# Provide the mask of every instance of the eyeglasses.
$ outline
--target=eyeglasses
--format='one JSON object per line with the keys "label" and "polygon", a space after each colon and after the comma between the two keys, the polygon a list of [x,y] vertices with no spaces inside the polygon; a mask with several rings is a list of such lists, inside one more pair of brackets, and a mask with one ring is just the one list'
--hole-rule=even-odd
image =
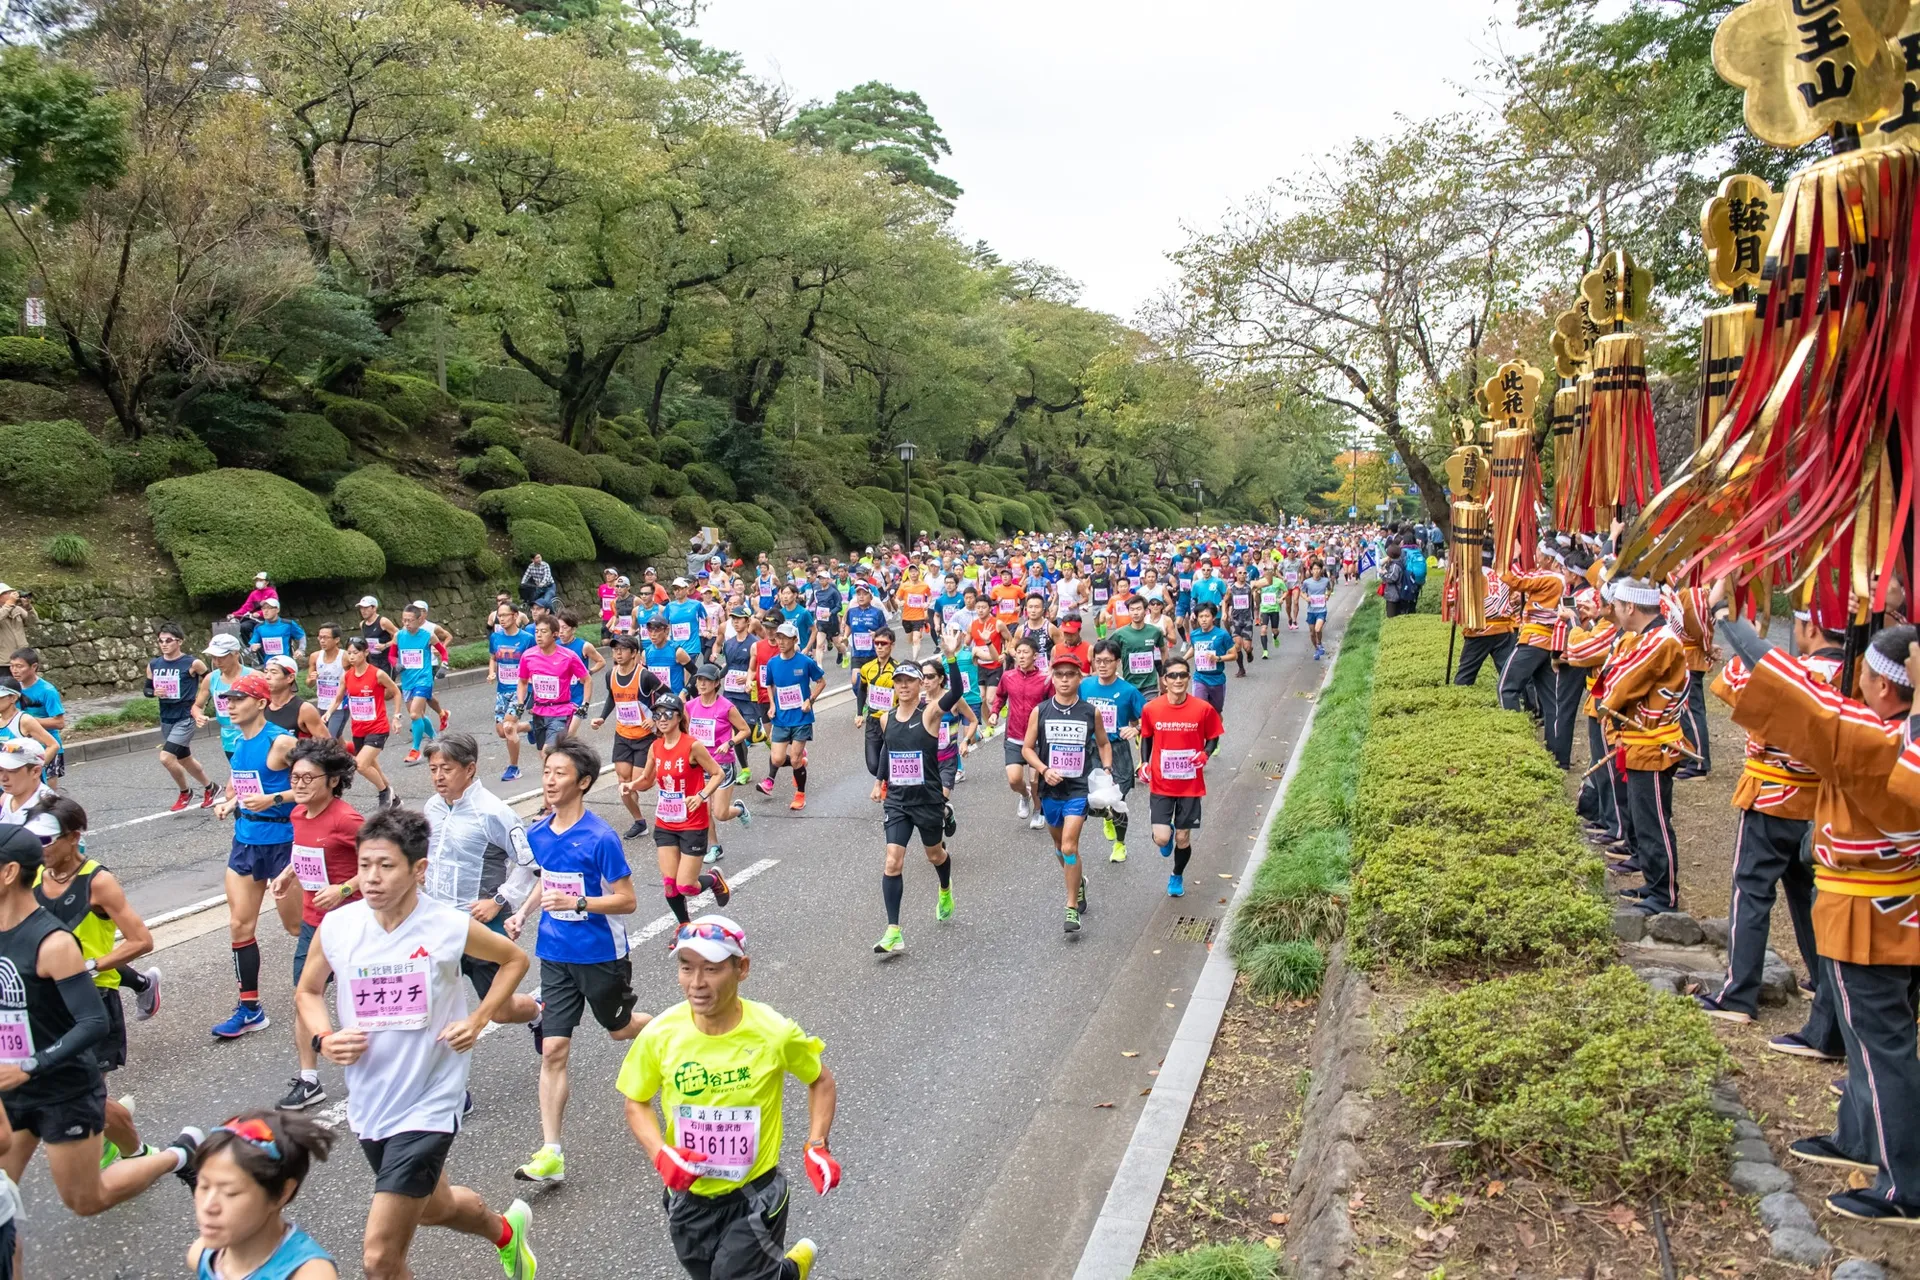
{"label": "eyeglasses", "polygon": [[236,1117],[219,1126],[219,1130],[227,1132],[263,1152],[276,1161],[281,1159],[281,1151],[269,1125],[261,1119]]}
{"label": "eyeglasses", "polygon": [[1170,681],[1185,681],[1191,678],[1189,673],[1181,672],[1168,672],[1163,674],[1163,679]]}
{"label": "eyeglasses", "polygon": [[683,942],[697,940],[707,940],[725,943],[729,942],[744,949],[744,933],[712,922],[681,924],[676,935],[676,942]]}

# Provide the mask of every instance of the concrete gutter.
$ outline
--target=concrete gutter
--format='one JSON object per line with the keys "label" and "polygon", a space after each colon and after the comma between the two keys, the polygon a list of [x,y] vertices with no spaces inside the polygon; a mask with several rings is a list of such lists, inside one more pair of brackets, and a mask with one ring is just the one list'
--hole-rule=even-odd
{"label": "concrete gutter", "polygon": [[1298,766],[1339,655],[1338,648],[1330,655],[1317,696],[1298,737],[1218,933],[1128,1145],[1074,1273],[1074,1280],[1126,1280],[1137,1264],[1156,1205],[1200,1084],[1238,971],[1226,942],[1233,918],[1267,853],[1272,830]]}

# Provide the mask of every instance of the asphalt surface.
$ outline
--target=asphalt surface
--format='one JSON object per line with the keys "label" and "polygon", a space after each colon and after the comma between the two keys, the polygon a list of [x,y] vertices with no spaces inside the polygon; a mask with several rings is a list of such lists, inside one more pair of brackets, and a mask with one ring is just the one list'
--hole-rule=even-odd
{"label": "asphalt surface", "polygon": [[[729,911],[748,929],[755,965],[744,989],[823,1037],[841,1092],[832,1146],[846,1169],[846,1185],[824,1201],[811,1194],[794,1154],[805,1129],[805,1090],[787,1089],[788,1165],[796,1192],[788,1237],[820,1241],[822,1279],[1069,1275],[1091,1227],[1206,955],[1203,939],[1218,920],[1323,675],[1301,630],[1228,685],[1227,738],[1209,766],[1206,816],[1180,901],[1165,896],[1166,870],[1145,833],[1144,800],[1127,863],[1108,864],[1097,825],[1088,829],[1090,914],[1077,937],[1061,931],[1064,888],[1046,834],[1015,818],[996,739],[974,754],[954,799],[960,832],[949,844],[958,914],[945,925],[932,920],[936,878],[916,851],[907,858],[904,955],[881,959],[870,948],[882,929],[880,826],[847,697],[822,699],[806,812],[789,814],[790,773],[772,801],[752,793],[754,827],[727,826],[725,868],[741,883]],[[470,1084],[476,1104],[449,1159],[449,1173],[498,1208],[522,1195],[534,1206],[533,1242],[544,1277],[672,1277],[680,1274],[665,1233],[658,1178],[627,1131],[613,1082],[623,1050],[589,1024],[575,1037],[564,1185],[536,1191],[511,1174],[539,1145],[536,1057],[522,1027],[497,1027],[476,1047]],[[208,1125],[279,1098],[293,1069],[290,937],[263,921],[263,992],[274,1026],[236,1042],[213,1042],[206,1030],[234,1007],[224,909],[215,908],[156,930],[165,1003],[155,1020],[130,1024],[130,1065],[108,1079],[115,1096],[132,1095],[143,1138],[164,1143],[182,1124]],[[135,906],[150,918],[219,893],[230,828],[202,811],[157,818],[173,790],[150,752],[75,765],[66,787],[90,812],[89,852],[122,876]],[[95,1219],[78,1220],[59,1204],[38,1159],[23,1180],[28,1275],[123,1280],[184,1274],[182,1252],[195,1235],[188,1192],[172,1179]],[[333,1123],[343,1142],[304,1187],[291,1215],[355,1273],[372,1176],[346,1128],[340,1070],[321,1064],[330,1100],[313,1113]],[[629,843],[642,905],[629,921],[641,1008],[657,1010],[680,998],[660,940],[664,904],[651,894],[651,840]],[[411,1257],[421,1277],[486,1277],[498,1266],[490,1249],[467,1237],[423,1229]],[[502,795],[527,791],[534,782],[498,783],[505,751],[490,733],[491,690],[483,684],[448,691],[454,727],[487,732],[481,778]],[[398,794],[417,803],[431,791],[425,769],[401,767],[386,753]],[[1328,660],[1360,593],[1343,585],[1333,598]],[[624,827],[617,798],[597,788],[593,807]]]}

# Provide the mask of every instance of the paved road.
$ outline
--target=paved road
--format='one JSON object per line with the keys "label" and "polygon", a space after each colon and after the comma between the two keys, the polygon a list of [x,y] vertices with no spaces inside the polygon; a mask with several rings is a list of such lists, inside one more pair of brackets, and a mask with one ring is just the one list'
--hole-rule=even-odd
{"label": "paved road", "polygon": [[[1206,955],[1195,938],[1218,919],[1323,674],[1300,632],[1229,688],[1227,738],[1209,771],[1208,819],[1179,902],[1164,896],[1165,865],[1140,832],[1127,864],[1091,863],[1088,927],[1072,941],[1060,931],[1061,882],[1045,836],[1015,819],[994,742],[977,754],[955,800],[961,830],[951,843],[958,916],[943,927],[933,923],[934,874],[909,855],[905,920],[909,951],[884,962],[869,951],[881,928],[879,827],[845,697],[824,706],[806,813],[786,812],[787,783],[750,832],[730,830],[726,866],[742,883],[731,910],[749,930],[756,964],[746,989],[823,1037],[842,1092],[833,1146],[848,1170],[845,1188],[820,1202],[800,1179],[791,1235],[820,1239],[824,1279],[1070,1274]],[[231,1044],[210,1041],[205,1029],[233,1007],[224,913],[214,910],[167,925],[158,934],[167,995],[160,1017],[130,1029],[132,1065],[110,1081],[117,1094],[133,1094],[144,1136],[162,1141],[184,1123],[208,1124],[278,1097],[291,1070],[290,938],[262,931],[270,1030]],[[584,1030],[576,1039],[566,1185],[531,1195],[543,1277],[677,1276],[665,1235],[656,1176],[626,1132],[613,1080],[622,1048]],[[26,1176],[28,1270],[36,1279],[177,1276],[192,1229],[188,1196],[172,1181],[94,1220],[77,1221],[57,1202],[37,1161]],[[539,1144],[535,1058],[522,1028],[499,1027],[474,1050],[475,1106],[448,1169],[498,1207],[527,1190],[510,1173]],[[199,812],[100,832],[88,850],[124,876],[136,905],[150,915],[217,892],[227,829]],[[351,1143],[307,1183],[293,1216],[353,1267],[372,1178]],[[144,755],[77,765],[68,790],[89,807],[96,830],[149,814],[169,793],[160,768]],[[428,1230],[413,1250],[417,1275],[485,1277],[497,1263],[474,1241]],[[658,1009],[679,997],[657,937],[635,947],[641,1007]],[[454,727],[483,727],[491,696],[472,686],[452,693]],[[394,769],[403,797],[425,796],[425,769]],[[1337,639],[1359,593],[1340,588],[1330,631]],[[643,934],[664,906],[644,895],[629,930]],[[788,1132],[804,1132],[804,1090],[789,1089]],[[481,776],[496,780],[505,757],[494,749]],[[652,865],[644,840],[629,848],[639,870]],[[323,1078],[340,1102],[339,1070],[323,1064]],[[322,1113],[348,1138],[338,1105]],[[617,800],[596,801],[611,821]]]}

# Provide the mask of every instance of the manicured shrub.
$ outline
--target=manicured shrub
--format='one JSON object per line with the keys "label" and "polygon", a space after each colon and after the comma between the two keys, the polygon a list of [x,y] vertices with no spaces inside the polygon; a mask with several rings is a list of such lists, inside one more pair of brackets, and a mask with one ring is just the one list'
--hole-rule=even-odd
{"label": "manicured shrub", "polygon": [[798,513],[797,529],[809,552],[815,554],[824,554],[833,547],[833,537],[831,532],[812,510],[804,510]]}
{"label": "manicured shrub", "polygon": [[62,533],[48,540],[42,548],[47,559],[64,567],[79,567],[85,565],[91,557],[91,546],[85,537],[74,533]]}
{"label": "manicured shrub", "polygon": [[382,465],[367,466],[344,477],[333,491],[333,507],[341,523],[365,533],[380,546],[390,566],[398,568],[432,568],[448,561],[468,560],[485,545],[485,527],[480,517],[453,505],[438,494]]}
{"label": "manicured shrub", "polygon": [[1008,533],[1035,529],[1036,522],[1032,509],[1024,503],[1010,498],[989,498],[980,503],[983,509],[991,513],[998,522],[1002,530]]}
{"label": "manicured shrub", "polygon": [[723,531],[726,538],[732,545],[733,554],[751,563],[761,553],[771,554],[775,549],[775,536],[766,526],[745,518],[737,516],[724,524]]}
{"label": "manicured shrub", "polygon": [[385,576],[386,559],[378,544],[361,532],[336,529],[328,518],[326,502],[289,479],[256,470],[227,468],[156,482],[146,491],[157,540],[174,560],[187,593],[196,599],[247,591],[256,572],[266,571],[277,584],[311,581],[369,581]]}
{"label": "manicured shrub", "polygon": [[458,402],[458,410],[462,421],[470,424],[484,418],[510,419],[514,412],[514,406],[485,400],[464,399]]}
{"label": "manicured shrub", "polygon": [[406,426],[383,408],[368,401],[321,392],[315,396],[324,417],[351,440],[363,441],[406,434]]}
{"label": "manicured shrub", "polygon": [[822,490],[815,494],[814,505],[829,526],[849,545],[857,548],[876,543],[885,535],[881,510],[852,489],[843,486]]}
{"label": "manicured shrub", "polygon": [[683,472],[695,490],[706,497],[731,500],[736,496],[737,490],[731,478],[720,468],[712,464],[703,462],[692,462],[683,467]]}
{"label": "manicured shrub", "polygon": [[1089,528],[1099,531],[1104,531],[1110,527],[1107,517],[1097,504],[1091,499],[1086,499],[1069,506],[1064,513],[1065,518],[1074,530],[1084,530]]}
{"label": "manicured shrub", "polygon": [[495,416],[483,416],[473,419],[469,427],[454,437],[454,444],[456,448],[468,453],[479,453],[491,447],[517,448],[522,442],[522,432],[508,420]]}
{"label": "manicured shrub", "polygon": [[323,416],[296,412],[286,416],[281,426],[270,438],[275,473],[308,483],[337,475],[352,468],[352,445],[346,436]]}
{"label": "manicured shrub", "polygon": [[699,453],[693,443],[682,436],[670,434],[659,438],[657,452],[658,461],[675,470],[682,470],[699,460]]}
{"label": "manicured shrub", "polygon": [[942,525],[941,513],[935,505],[916,490],[912,503],[912,521],[915,532],[921,532],[938,530]]}
{"label": "manicured shrub", "polygon": [[107,451],[115,490],[142,491],[150,484],[173,476],[190,475],[215,469],[218,464],[214,454],[198,436],[189,433],[173,434],[150,433],[137,441],[109,447]]}
{"label": "manicured shrub", "polygon": [[629,504],[641,504],[653,493],[653,467],[629,464],[609,455],[592,455],[590,459],[598,474],[600,488]]}
{"label": "manicured shrub", "polygon": [[618,498],[597,489],[569,486],[556,486],[557,490],[574,503],[591,531],[595,541],[602,552],[639,557],[657,556],[666,552],[668,543],[655,527],[642,519],[637,511]]}
{"label": "manicured shrub", "polygon": [[[485,518],[505,522],[517,555],[524,559],[528,553],[522,546],[537,548],[549,562],[562,563],[593,560],[596,549],[592,533],[577,505],[560,488],[529,483],[483,493],[476,501],[476,510]],[[536,529],[520,530],[523,524],[540,526]]]}
{"label": "manicured shrub", "polygon": [[32,382],[51,382],[63,377],[71,368],[70,356],[64,345],[55,341],[16,336],[0,336],[0,378]]}
{"label": "manicured shrub", "polygon": [[62,389],[20,381],[0,380],[0,423],[40,420],[57,420],[66,409],[68,397]]}
{"label": "manicured shrub", "polygon": [[855,491],[858,496],[873,505],[881,514],[886,538],[896,537],[901,524],[902,496],[899,491],[876,486],[859,486]]}
{"label": "manicured shrub", "polygon": [[1639,1196],[1669,1190],[1722,1171],[1731,1124],[1711,1110],[1709,1090],[1729,1061],[1698,1007],[1689,998],[1656,994],[1625,966],[1612,965],[1596,973],[1549,970],[1496,979],[1429,998],[1413,1008],[1395,1047],[1402,1089],[1415,1106],[1431,1115],[1430,1140],[1466,1143],[1454,1156],[1466,1170],[1543,1173],[1580,1194]]}
{"label": "manicured shrub", "polygon": [[0,426],[0,495],[13,507],[36,512],[81,512],[95,509],[111,490],[112,471],[107,450],[77,421],[63,420]]}
{"label": "manicured shrub", "polygon": [[1033,515],[1036,529],[1050,529],[1057,523],[1052,496],[1043,490],[1033,489],[1021,495],[1020,501],[1027,506]]}
{"label": "manicured shrub", "polygon": [[705,499],[697,495],[689,494],[674,500],[672,504],[672,514],[677,523],[695,527],[708,526],[714,523],[713,508]]}
{"label": "manicured shrub", "polygon": [[946,510],[950,519],[970,540],[994,540],[998,535],[997,524],[973,500],[955,493],[946,499]]}
{"label": "manicured shrub", "polygon": [[591,460],[570,447],[548,437],[534,436],[523,439],[517,452],[535,482],[557,485],[569,485],[591,488],[599,483],[599,471]]}
{"label": "manicured shrub", "polygon": [[457,403],[432,380],[409,374],[369,370],[362,378],[361,398],[380,407],[397,419],[415,430],[452,424],[459,416]]}
{"label": "manicured shrub", "polygon": [[508,568],[505,560],[496,552],[489,547],[483,547],[473,558],[472,562],[475,568],[490,581],[499,581],[507,578]]}
{"label": "manicured shrub", "polygon": [[477,490],[503,489],[526,482],[529,477],[526,468],[514,454],[504,447],[496,445],[488,448],[478,456],[461,459],[457,466],[462,482]]}
{"label": "manicured shrub", "polygon": [[654,495],[671,500],[683,498],[692,493],[691,485],[685,475],[662,464],[651,464],[651,474]]}

